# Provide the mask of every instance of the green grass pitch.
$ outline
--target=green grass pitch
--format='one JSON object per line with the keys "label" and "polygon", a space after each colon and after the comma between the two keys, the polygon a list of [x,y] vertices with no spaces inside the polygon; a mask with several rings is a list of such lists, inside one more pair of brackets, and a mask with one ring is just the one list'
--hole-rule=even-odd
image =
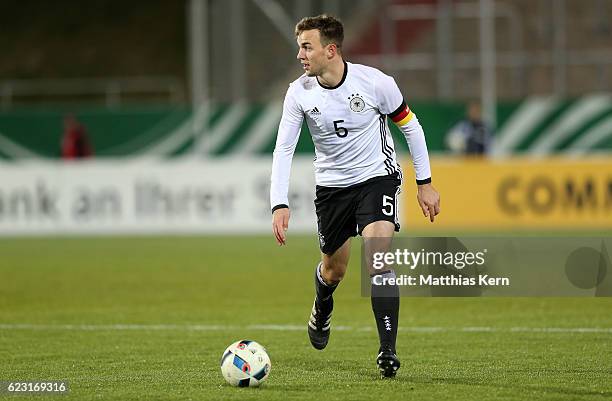
{"label": "green grass pitch", "polygon": [[[612,299],[578,298],[493,298],[449,299],[403,298],[398,343],[402,367],[395,380],[380,380],[375,365],[377,338],[369,300],[359,295],[359,242],[353,241],[354,255],[346,278],[336,293],[331,341],[323,352],[310,347],[305,327],[313,300],[312,274],[318,255],[316,236],[290,236],[287,248],[275,246],[272,236],[234,237],[0,239],[0,381],[68,380],[71,394],[53,400],[337,400],[611,400],[612,393]],[[254,339],[267,347],[273,364],[269,379],[259,388],[237,389],[225,384],[218,366],[223,349],[237,339]],[[9,399],[44,399],[40,396],[0,396]]]}

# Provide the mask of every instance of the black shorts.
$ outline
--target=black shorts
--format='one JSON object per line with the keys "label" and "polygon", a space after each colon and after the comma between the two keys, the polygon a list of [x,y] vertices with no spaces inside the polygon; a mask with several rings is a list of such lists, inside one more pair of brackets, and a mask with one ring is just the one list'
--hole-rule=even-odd
{"label": "black shorts", "polygon": [[395,231],[399,231],[400,227],[397,207],[401,183],[397,173],[385,176],[374,177],[364,182],[345,188],[316,186],[316,193],[315,206],[317,217],[318,233],[321,252],[328,254],[333,254],[349,238],[361,233],[368,224],[378,221],[388,221],[395,224]]}

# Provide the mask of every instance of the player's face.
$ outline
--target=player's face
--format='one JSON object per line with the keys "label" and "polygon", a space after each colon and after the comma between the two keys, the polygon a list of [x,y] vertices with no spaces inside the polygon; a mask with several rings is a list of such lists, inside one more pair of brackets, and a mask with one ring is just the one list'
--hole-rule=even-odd
{"label": "player's face", "polygon": [[301,32],[297,39],[299,49],[297,57],[300,61],[307,76],[317,76],[321,75],[326,67],[328,60],[327,54],[328,52],[328,46],[322,46],[320,39],[320,34],[318,30],[314,29]]}

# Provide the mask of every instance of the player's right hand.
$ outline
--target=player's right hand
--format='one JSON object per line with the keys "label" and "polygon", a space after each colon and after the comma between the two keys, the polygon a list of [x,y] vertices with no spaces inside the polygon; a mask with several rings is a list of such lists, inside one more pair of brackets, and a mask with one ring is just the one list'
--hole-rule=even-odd
{"label": "player's right hand", "polygon": [[288,229],[288,225],[290,217],[290,208],[282,208],[274,211],[272,218],[272,224],[273,232],[279,245],[286,245],[286,232]]}

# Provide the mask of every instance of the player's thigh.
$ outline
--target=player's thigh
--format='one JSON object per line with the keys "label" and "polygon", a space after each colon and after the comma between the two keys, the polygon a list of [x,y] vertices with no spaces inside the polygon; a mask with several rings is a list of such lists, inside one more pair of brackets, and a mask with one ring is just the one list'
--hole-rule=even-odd
{"label": "player's thigh", "polygon": [[394,234],[396,228],[395,224],[389,221],[379,220],[370,223],[363,228],[362,233],[363,238],[392,238]]}
{"label": "player's thigh", "polygon": [[377,221],[369,224],[362,230],[363,244],[363,256],[370,276],[381,273],[389,270],[376,270],[373,266],[374,255],[388,252],[391,248],[393,237],[395,230],[395,224],[388,221]]}
{"label": "player's thigh", "polygon": [[332,254],[321,253],[322,265],[322,274],[327,281],[338,282],[344,277],[347,269],[350,257],[351,239],[349,238]]}

